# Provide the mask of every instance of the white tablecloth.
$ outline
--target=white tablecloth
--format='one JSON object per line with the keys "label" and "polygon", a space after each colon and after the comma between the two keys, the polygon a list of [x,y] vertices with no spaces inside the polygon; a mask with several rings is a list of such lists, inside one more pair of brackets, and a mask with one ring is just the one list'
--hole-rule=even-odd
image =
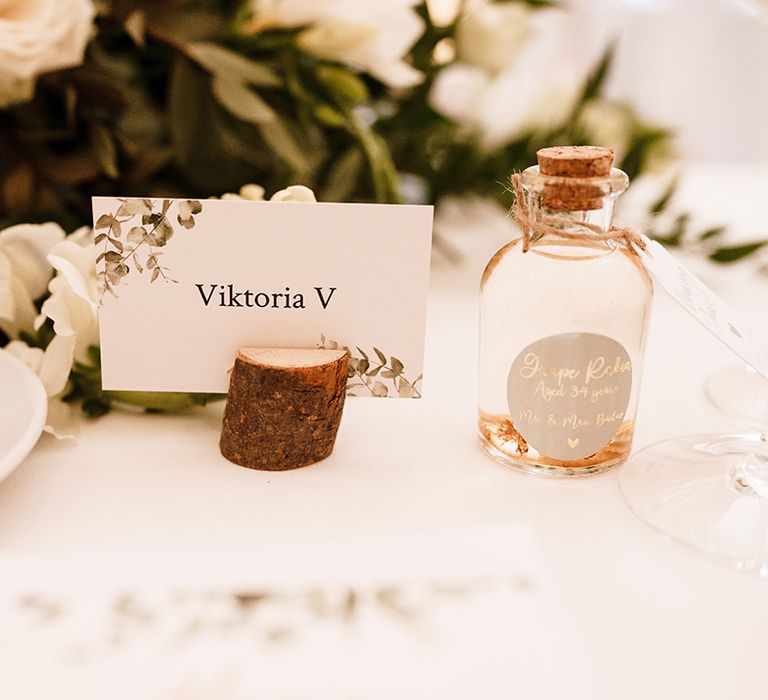
{"label": "white tablecloth", "polygon": [[[501,698],[765,698],[765,656],[768,625],[768,582],[724,568],[658,535],[635,518],[621,500],[615,472],[584,480],[556,481],[522,475],[490,461],[480,450],[475,435],[476,286],[483,260],[499,240],[473,237],[470,224],[455,242],[468,256],[459,268],[435,264],[430,301],[424,400],[414,401],[349,400],[334,454],[319,465],[289,473],[260,473],[232,466],[218,454],[220,406],[181,416],[116,413],[85,426],[79,444],[60,444],[47,436],[0,489],[0,671],[2,697],[107,697],[185,698],[296,697],[326,698],[456,697]],[[652,323],[635,446],[641,447],[669,436],[733,428],[703,399],[702,382],[708,372],[735,358],[659,292]],[[257,621],[291,618],[293,632],[275,646],[273,630],[260,637],[240,619],[239,637],[221,637],[222,624],[185,647],[168,630],[189,617],[167,590],[293,591],[293,603],[269,603]],[[754,272],[754,261],[728,271],[696,263],[697,270],[755,321],[764,323],[768,281]],[[745,234],[768,233],[758,205],[752,214],[712,209],[712,192],[722,184],[715,169],[692,170],[681,197],[703,217],[733,218]],[[115,600],[126,590],[143,590],[162,629],[143,628],[139,614],[116,643]],[[308,590],[331,590],[336,611],[353,609],[332,623],[295,616]],[[419,622],[400,621],[403,606],[385,600],[395,588]],[[192,607],[206,611],[225,605],[202,596]]]}

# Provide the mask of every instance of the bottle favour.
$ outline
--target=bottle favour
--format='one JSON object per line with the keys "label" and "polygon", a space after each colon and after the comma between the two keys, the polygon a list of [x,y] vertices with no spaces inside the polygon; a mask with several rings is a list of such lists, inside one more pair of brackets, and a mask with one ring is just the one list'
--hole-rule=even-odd
{"label": "bottle favour", "polygon": [[642,374],[643,355],[652,297],[652,282],[634,250],[643,240],[611,224],[617,197],[629,186],[626,174],[612,166],[613,152],[605,148],[583,146],[541,149],[538,153],[538,164],[511,178],[517,195],[514,214],[522,234],[500,249],[489,262],[482,277],[480,312],[479,429],[482,448],[497,461],[525,471],[556,476],[579,476],[601,472],[622,462],[630,453]]}

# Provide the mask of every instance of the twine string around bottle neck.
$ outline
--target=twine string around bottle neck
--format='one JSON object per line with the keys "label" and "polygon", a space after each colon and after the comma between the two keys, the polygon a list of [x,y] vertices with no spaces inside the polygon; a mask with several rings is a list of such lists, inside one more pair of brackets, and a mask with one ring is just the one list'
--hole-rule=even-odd
{"label": "twine string around bottle neck", "polygon": [[550,216],[545,217],[541,220],[535,220],[530,217],[520,173],[513,173],[510,179],[515,199],[511,212],[521,231],[522,237],[522,249],[524,253],[529,250],[532,234],[547,235],[566,240],[594,242],[623,242],[630,251],[635,252],[635,247],[646,251],[646,243],[642,236],[627,228],[613,226],[607,231],[597,225],[586,222],[578,222],[577,225],[583,229],[576,232],[568,231],[553,224],[574,225],[572,220]]}

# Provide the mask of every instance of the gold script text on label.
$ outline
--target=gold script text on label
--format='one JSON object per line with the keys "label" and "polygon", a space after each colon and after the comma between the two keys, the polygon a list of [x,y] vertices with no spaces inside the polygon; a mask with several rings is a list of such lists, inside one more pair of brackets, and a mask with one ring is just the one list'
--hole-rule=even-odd
{"label": "gold script text on label", "polygon": [[611,441],[621,425],[629,403],[632,381],[632,363],[622,344],[606,336],[590,333],[567,333],[545,337],[532,343],[522,350],[513,362],[508,375],[507,392],[510,419],[527,443],[544,456],[559,460],[577,460],[593,455]]}

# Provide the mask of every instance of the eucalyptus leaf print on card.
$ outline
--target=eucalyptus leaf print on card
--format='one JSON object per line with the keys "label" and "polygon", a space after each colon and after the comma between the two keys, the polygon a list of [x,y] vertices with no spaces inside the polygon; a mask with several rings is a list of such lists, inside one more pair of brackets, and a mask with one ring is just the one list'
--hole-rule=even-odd
{"label": "eucalyptus leaf print on card", "polygon": [[378,398],[421,398],[421,385],[423,373],[411,380],[406,376],[404,364],[396,357],[385,353],[377,347],[373,347],[372,352],[367,352],[360,347],[348,348],[322,335],[318,347],[329,349],[344,347],[350,351],[348,371],[347,396],[370,396]]}
{"label": "eucalyptus leaf print on card", "polygon": [[161,280],[167,283],[176,283],[169,268],[163,265],[160,259],[166,246],[179,229],[186,230],[194,228],[196,222],[195,217],[202,212],[203,206],[198,200],[184,200],[120,199],[115,212],[101,215],[95,222],[95,244],[97,248],[97,267],[100,304],[107,293],[117,297],[117,289],[132,272],[142,275],[147,274],[151,283]]}

